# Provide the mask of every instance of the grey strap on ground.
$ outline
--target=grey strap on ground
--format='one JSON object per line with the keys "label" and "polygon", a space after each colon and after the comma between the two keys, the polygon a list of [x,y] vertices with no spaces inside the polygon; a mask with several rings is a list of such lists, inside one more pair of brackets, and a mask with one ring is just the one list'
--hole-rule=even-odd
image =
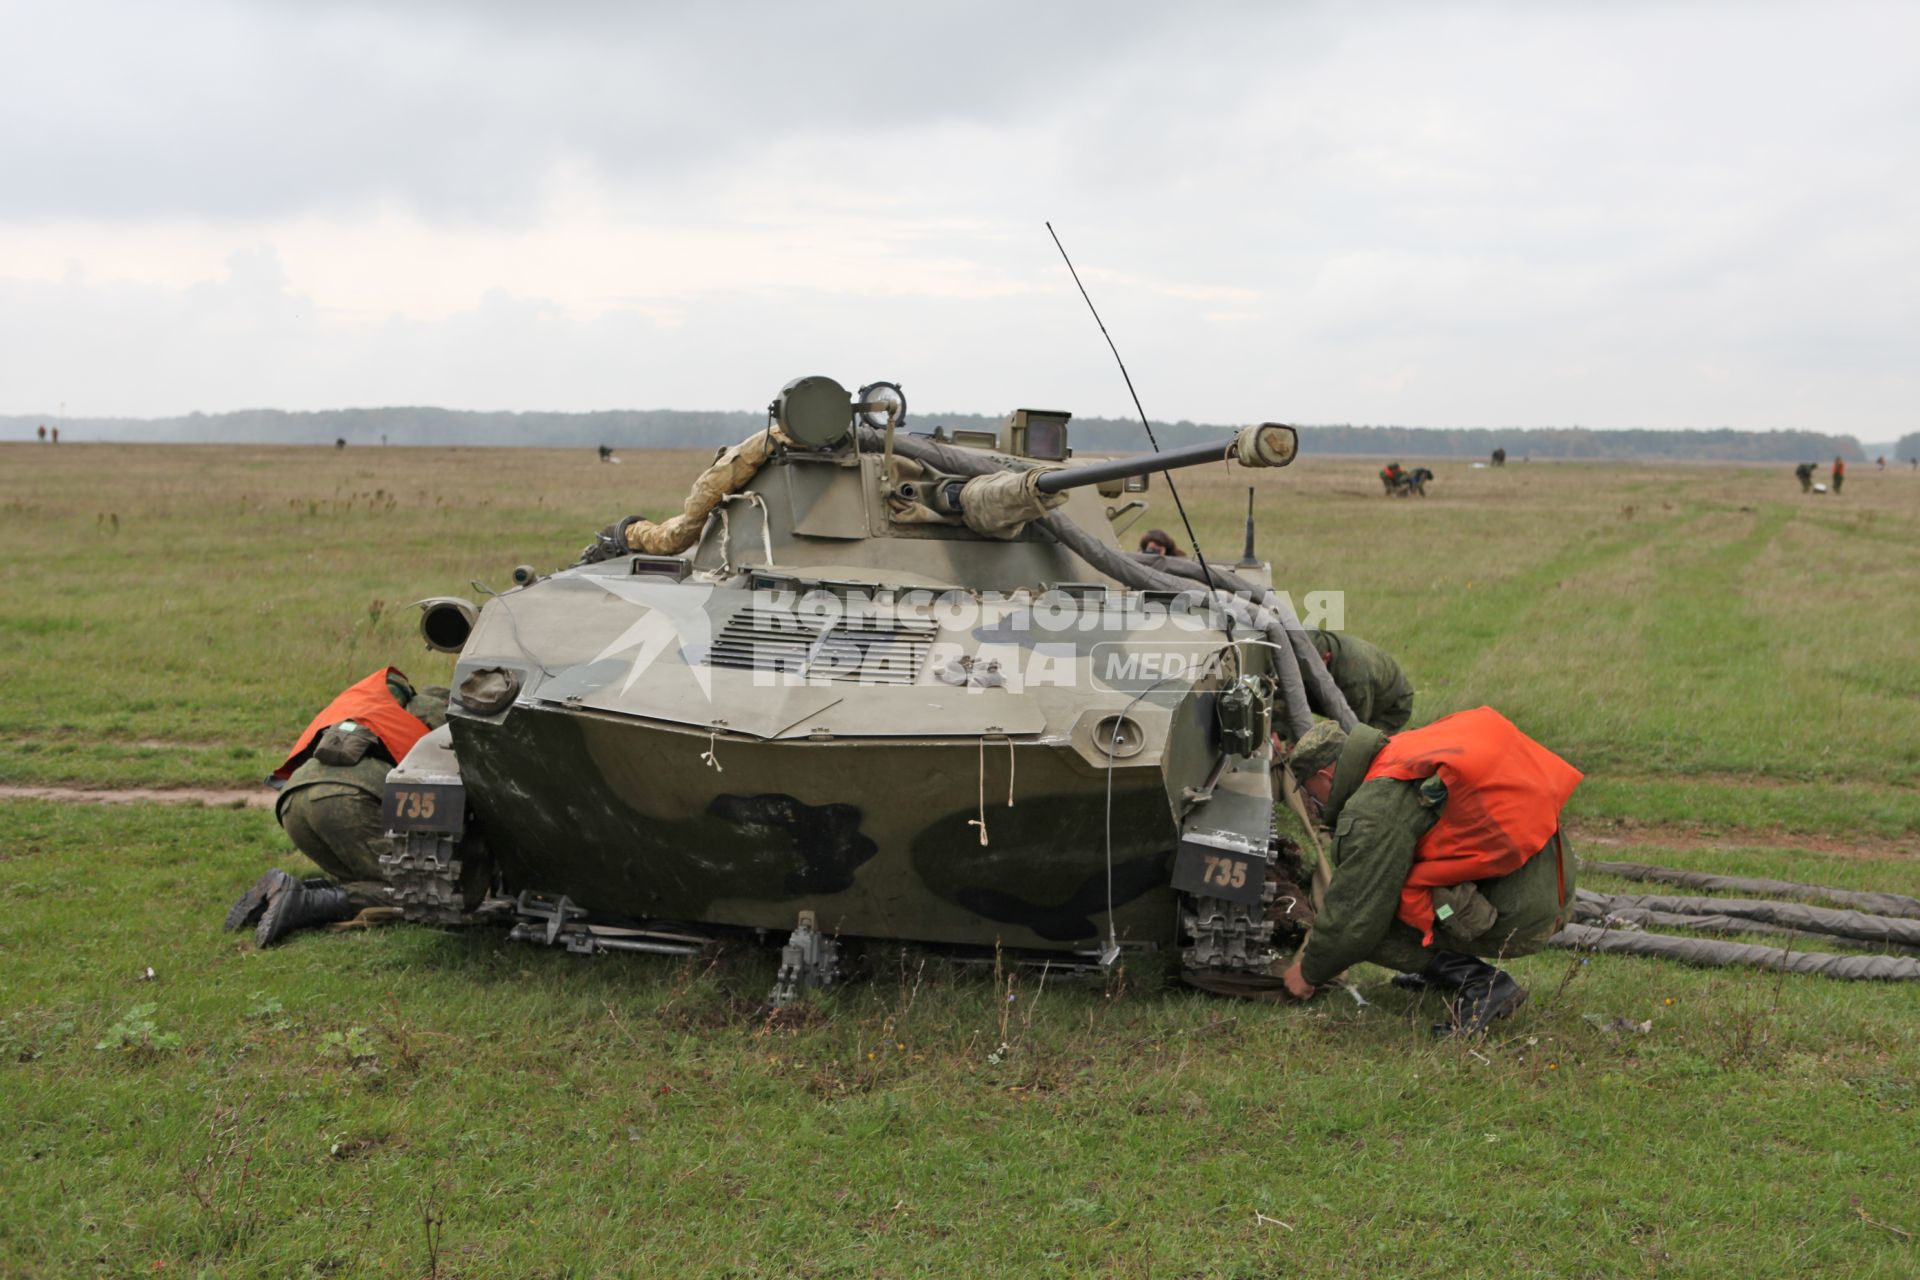
{"label": "grey strap on ground", "polygon": [[1607,910],[1638,909],[1687,915],[1724,915],[1776,924],[1802,933],[1830,935],[1869,943],[1920,946],[1920,922],[1798,903],[1769,900],[1651,895],[1612,895],[1588,891],[1592,901],[1604,902]]}
{"label": "grey strap on ground", "polygon": [[1794,930],[1760,921],[1725,915],[1698,915],[1652,911],[1642,908],[1612,907],[1605,900],[1605,895],[1588,896],[1589,891],[1582,889],[1577,891],[1571,918],[1576,923],[1637,929],[1660,927],[1690,929],[1713,933],[1743,933],[1786,936],[1795,934]]}
{"label": "grey strap on ground", "polygon": [[[1678,928],[1711,933],[1776,935],[1786,937],[1806,937],[1803,931],[1754,919],[1723,914],[1685,914],[1630,907],[1610,907],[1606,896],[1579,889],[1573,907],[1573,919],[1580,923],[1637,929],[1660,928]],[[1881,947],[1901,952],[1920,954],[1920,948],[1894,943],[1878,943],[1831,935],[1819,935],[1824,946],[1836,944],[1867,948]]]}
{"label": "grey strap on ground", "polygon": [[1637,863],[1603,861],[1581,858],[1581,870],[1639,881],[1667,883],[1700,890],[1769,895],[1827,902],[1880,916],[1920,919],[1920,899],[1892,893],[1850,890],[1766,879],[1728,876]]}
{"label": "grey strap on ground", "polygon": [[[1157,565],[1138,563],[1134,558],[1102,542],[1056,510],[1036,523],[1097,571],[1114,580],[1139,589],[1183,593],[1195,591],[1187,581]],[[1312,723],[1302,672],[1306,666],[1290,639],[1285,622],[1268,609],[1215,590],[1212,600],[1239,625],[1264,634],[1269,641],[1296,654],[1295,663],[1275,662],[1291,738],[1298,738]],[[893,452],[951,475],[978,476],[1008,469],[989,456],[920,438],[895,434]],[[883,431],[862,426],[859,433],[861,448],[879,451],[886,445]],[[1311,668],[1322,669],[1316,654]]]}
{"label": "grey strap on ground", "polygon": [[1920,980],[1920,959],[1898,956],[1806,953],[1760,945],[1609,929],[1591,925],[1569,924],[1550,939],[1550,945],[1573,950],[1654,957],[1702,967],[1748,967],[1850,980]]}

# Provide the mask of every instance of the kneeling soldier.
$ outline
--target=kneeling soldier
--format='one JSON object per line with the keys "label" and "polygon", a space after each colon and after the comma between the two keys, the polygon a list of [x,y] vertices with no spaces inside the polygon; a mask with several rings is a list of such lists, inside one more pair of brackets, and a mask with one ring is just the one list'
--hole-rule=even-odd
{"label": "kneeling soldier", "polygon": [[291,840],[330,878],[301,880],[280,869],[268,870],[226,914],[227,930],[255,924],[258,945],[271,946],[296,929],[347,919],[363,909],[388,905],[380,857],[389,847],[381,811],[386,774],[422,736],[446,722],[447,690],[434,687],[417,693],[397,669],[389,667],[349,687],[313,719],[274,776],[286,780],[276,803],[276,816]]}
{"label": "kneeling soldier", "polygon": [[1282,976],[1290,994],[1305,1000],[1355,962],[1368,961],[1401,971],[1400,986],[1440,986],[1456,992],[1452,1020],[1434,1031],[1476,1032],[1519,1007],[1528,994],[1509,975],[1483,960],[1538,952],[1570,916],[1576,863],[1559,829],[1559,814],[1582,774],[1487,707],[1449,715],[1419,730],[1390,737],[1363,724],[1348,735],[1329,722],[1317,723],[1295,746],[1288,765],[1333,838],[1327,854],[1332,877],[1307,941]]}

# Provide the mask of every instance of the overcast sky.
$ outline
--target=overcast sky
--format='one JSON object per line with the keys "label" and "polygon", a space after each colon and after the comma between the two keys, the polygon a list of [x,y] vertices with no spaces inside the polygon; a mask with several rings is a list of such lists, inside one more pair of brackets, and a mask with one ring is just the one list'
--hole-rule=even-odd
{"label": "overcast sky", "polygon": [[0,412],[94,415],[415,404],[482,409],[757,408],[798,374],[901,381],[915,409],[996,412],[1024,404],[1120,416],[1125,388],[1042,223],[1061,232],[1155,418],[1404,424],[1801,427],[1889,439],[1920,423],[1920,4],[1249,4],[433,2],[0,3]]}

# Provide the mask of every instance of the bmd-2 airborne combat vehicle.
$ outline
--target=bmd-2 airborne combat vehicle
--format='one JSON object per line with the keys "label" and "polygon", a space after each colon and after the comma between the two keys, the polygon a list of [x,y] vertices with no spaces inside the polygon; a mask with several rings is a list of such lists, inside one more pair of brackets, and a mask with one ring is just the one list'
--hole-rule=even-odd
{"label": "bmd-2 airborne combat vehicle", "polygon": [[900,389],[880,382],[854,396],[827,377],[790,382],[769,408],[769,428],[719,455],[672,520],[612,525],[573,567],[543,577],[526,568],[482,609],[454,597],[422,602],[426,643],[458,655],[449,724],[425,737],[389,775],[390,889],[410,920],[450,924],[510,901],[514,937],[569,947],[687,954],[717,935],[747,931],[786,942],[775,1001],[834,979],[838,941],[879,938],[1100,967],[1133,947],[1175,955],[1191,977],[1264,976],[1308,912],[1291,843],[1275,838],[1274,731],[1295,739],[1315,710],[1351,717],[1252,549],[1207,592],[1196,561],[1132,555],[1118,545],[1107,500],[1144,489],[1147,473],[1204,464],[1267,468],[1289,464],[1298,443],[1293,428],[1268,423],[1214,443],[1107,461],[1070,462],[1067,413],[1020,410],[995,432],[907,433]]}

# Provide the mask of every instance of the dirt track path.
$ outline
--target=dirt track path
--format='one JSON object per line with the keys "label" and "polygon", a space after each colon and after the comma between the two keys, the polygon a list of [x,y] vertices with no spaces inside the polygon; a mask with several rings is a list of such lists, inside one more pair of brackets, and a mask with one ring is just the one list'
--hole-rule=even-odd
{"label": "dirt track path", "polygon": [[1845,858],[1881,859],[1892,858],[1920,858],[1920,839],[1912,836],[1891,837],[1861,836],[1846,839],[1816,834],[1798,834],[1776,831],[1730,831],[1706,832],[1683,825],[1654,824],[1638,825],[1610,824],[1588,827],[1573,823],[1568,830],[1576,849],[1606,858],[1636,846],[1680,850],[1711,849],[1751,849],[1790,852],[1814,852]]}
{"label": "dirt track path", "polygon": [[188,788],[142,788],[96,789],[45,785],[0,785],[0,800],[35,800],[85,804],[132,804],[151,803],[233,808],[271,808],[276,793],[264,787],[236,789]]}

